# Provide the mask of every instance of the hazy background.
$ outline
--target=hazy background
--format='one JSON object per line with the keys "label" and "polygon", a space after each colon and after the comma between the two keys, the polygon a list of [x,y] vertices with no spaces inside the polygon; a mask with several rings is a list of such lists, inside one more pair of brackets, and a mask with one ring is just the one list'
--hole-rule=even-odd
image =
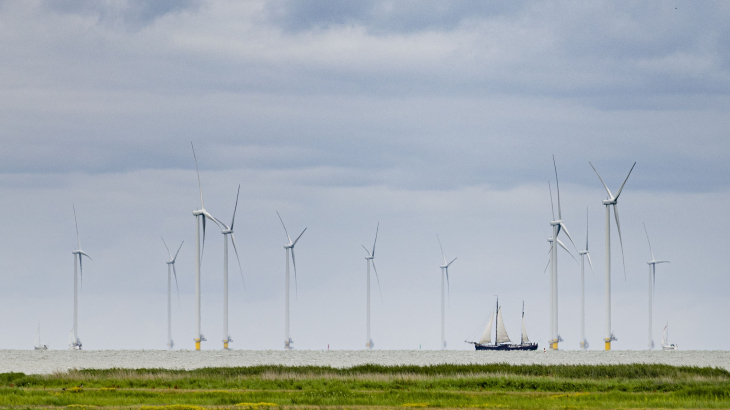
{"label": "hazy background", "polygon": [[[653,337],[658,346],[664,324],[669,321],[671,340],[684,349],[724,349],[730,336],[727,263],[730,153],[730,4],[723,2],[653,1],[635,2],[311,1],[0,1],[0,201],[5,214],[0,232],[0,348],[31,349],[37,325],[41,325],[43,343],[65,350],[72,321],[74,225],[72,204],[76,204],[82,248],[94,259],[85,263],[79,334],[85,349],[163,349],[166,342],[166,254],[160,235],[173,247],[185,240],[177,265],[181,299],[173,305],[173,333],[177,348],[193,349],[195,220],[191,212],[200,205],[190,141],[196,145],[207,210],[230,222],[237,186],[241,184],[236,233],[247,290],[231,257],[230,331],[235,349],[282,349],[285,235],[274,211],[279,210],[292,236],[309,227],[297,246],[298,296],[292,300],[291,335],[299,349],[360,349],[365,347],[365,245],[371,247],[377,222],[381,223],[376,258],[383,298],[373,289],[372,335],[377,349],[437,349],[440,341],[440,236],[448,259],[460,258],[452,265],[446,336],[451,349],[471,349],[463,340],[472,336],[491,311],[498,294],[512,338],[519,340],[519,317],[523,299],[530,337],[545,347],[548,336],[548,256],[551,215],[547,181],[554,178],[551,154],[556,154],[564,219],[579,248],[585,243],[587,207],[595,277],[587,273],[587,336],[592,348],[602,349],[604,322],[604,191],[587,161],[591,160],[614,193],[634,161],[638,162],[619,201],[626,262],[625,281],[615,224],[613,230],[613,324],[617,349],[644,349],[647,344],[648,247],[641,222],[647,225],[656,257],[673,263],[657,266]],[[203,263],[203,349],[222,348],[222,235],[209,224]],[[560,331],[564,349],[579,348],[579,267],[563,251],[559,258]]]}

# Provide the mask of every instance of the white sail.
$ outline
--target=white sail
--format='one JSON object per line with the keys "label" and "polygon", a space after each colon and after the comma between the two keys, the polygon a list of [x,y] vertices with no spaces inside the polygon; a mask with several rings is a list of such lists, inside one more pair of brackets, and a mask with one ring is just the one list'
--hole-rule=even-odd
{"label": "white sail", "polygon": [[526,327],[524,319],[524,315],[522,318],[522,338],[521,342],[522,344],[531,342],[530,341],[529,338],[527,334]]}
{"label": "white sail", "polygon": [[479,341],[479,344],[485,345],[491,343],[491,335],[494,318],[493,312],[491,315],[490,313],[490,319],[488,324],[486,328]]}
{"label": "white sail", "polygon": [[511,341],[506,331],[506,330],[501,312],[501,307],[497,314],[497,339],[496,344],[506,343],[510,343]]}
{"label": "white sail", "polygon": [[666,345],[667,343],[667,331],[668,325],[664,328],[663,332],[662,341],[662,345]]}

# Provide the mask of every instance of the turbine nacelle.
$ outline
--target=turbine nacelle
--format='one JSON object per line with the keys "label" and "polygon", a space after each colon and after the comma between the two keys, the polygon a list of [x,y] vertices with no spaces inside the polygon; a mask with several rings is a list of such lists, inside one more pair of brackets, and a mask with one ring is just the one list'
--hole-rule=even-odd
{"label": "turbine nacelle", "polygon": [[555,221],[551,221],[550,224],[552,226],[559,226],[564,222],[561,220],[557,220]]}
{"label": "turbine nacelle", "polygon": [[603,200],[602,203],[604,205],[616,205],[617,203],[617,199],[606,199],[608,200]]}
{"label": "turbine nacelle", "polygon": [[204,215],[205,211],[203,210],[195,210],[194,212],[193,210],[193,215],[196,216]]}

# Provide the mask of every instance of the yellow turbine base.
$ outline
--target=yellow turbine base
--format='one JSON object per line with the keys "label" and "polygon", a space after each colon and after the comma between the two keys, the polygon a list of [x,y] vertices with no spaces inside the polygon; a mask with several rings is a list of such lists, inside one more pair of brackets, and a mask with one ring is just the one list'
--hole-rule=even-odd
{"label": "yellow turbine base", "polygon": [[228,342],[224,342],[224,349],[226,349],[227,351],[228,347]]}
{"label": "yellow turbine base", "polygon": [[195,349],[196,351],[200,351],[201,349],[201,342],[198,340],[196,340],[195,343]]}
{"label": "yellow turbine base", "polygon": [[558,343],[557,341],[553,341],[550,346],[552,350],[558,350]]}
{"label": "yellow turbine base", "polygon": [[605,351],[610,351],[611,349],[611,341],[605,341]]}

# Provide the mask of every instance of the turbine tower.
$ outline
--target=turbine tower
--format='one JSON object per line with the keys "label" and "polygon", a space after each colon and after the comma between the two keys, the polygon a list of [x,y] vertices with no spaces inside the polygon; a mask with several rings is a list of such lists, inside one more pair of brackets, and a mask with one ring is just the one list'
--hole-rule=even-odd
{"label": "turbine tower", "polygon": [[171,331],[171,280],[173,275],[174,275],[178,297],[179,300],[179,288],[176,274],[175,265],[176,259],[182,246],[184,241],[180,245],[174,257],[172,255],[170,251],[163,238],[161,238],[170,258],[167,262],[168,267],[167,290],[167,308],[168,324],[167,328],[168,332],[168,344],[167,342],[168,349],[172,350],[174,345],[172,338]]}
{"label": "turbine tower", "polygon": [[74,308],[73,329],[71,342],[69,348],[73,350],[81,350],[82,344],[78,336],[78,306],[79,274],[81,285],[83,281],[82,256],[85,256],[91,260],[91,257],[81,250],[77,219],[75,209],[75,205],[73,205],[74,216],[77,238],[77,249],[71,252],[74,256]]}
{"label": "turbine tower", "polygon": [[380,290],[379,278],[377,272],[374,261],[375,253],[375,248],[379,227],[379,222],[376,227],[376,233],[372,251],[370,251],[363,245],[362,245],[367,254],[366,258],[367,264],[366,297],[366,348],[371,349],[374,347],[374,343],[371,337],[371,325],[370,327],[371,320],[370,297],[370,268],[371,262],[375,273],[382,302],[382,293]]}
{"label": "turbine tower", "polygon": [[291,253],[292,264],[294,268],[295,280],[295,291],[297,286],[296,271],[296,266],[294,252],[294,247],[307,228],[306,227],[296,239],[292,242],[284,223],[280,215],[277,210],[277,214],[285,231],[289,243],[284,246],[286,257],[285,291],[285,344],[284,346],[285,350],[289,350],[294,349],[292,345],[293,341],[290,336],[290,296],[289,298],[290,287],[289,254]]}
{"label": "turbine tower", "polygon": [[625,275],[625,260],[623,250],[618,210],[617,205],[617,201],[636,163],[633,164],[625,180],[617,192],[615,197],[611,192],[602,179],[593,165],[589,162],[605,189],[608,195],[608,199],[602,201],[602,204],[606,206],[606,232],[605,230],[606,253],[605,266],[606,270],[605,274],[606,302],[606,331],[604,340],[605,344],[605,350],[611,350],[611,342],[617,340],[613,333],[611,326],[611,260],[610,237],[610,207],[613,206],[614,216],[619,236],[624,270]]}
{"label": "turbine tower", "polygon": [[236,201],[230,227],[218,219],[218,223],[223,226],[222,231],[224,237],[223,272],[223,282],[224,286],[223,305],[223,347],[226,351],[228,348],[228,344],[233,341],[230,336],[228,330],[228,236],[230,236],[239,266],[239,270],[243,281],[242,269],[235,241],[234,233],[233,229],[240,191],[240,184],[239,186]]}
{"label": "turbine tower", "polygon": [[[200,181],[199,170],[193,144],[191,143],[196,167],[196,171],[198,179],[201,204],[200,209],[192,212],[196,219],[196,285],[195,336],[195,348],[197,351],[201,350],[201,342],[206,340],[201,331],[201,265],[204,246],[206,226],[206,220],[208,219],[212,221],[222,229],[217,220],[209,213],[205,210],[203,201],[202,186]],[[202,249],[201,246],[201,224],[202,226]]]}
{"label": "turbine tower", "polygon": [[550,222],[553,232],[553,236],[547,240],[551,243],[550,254],[550,259],[551,273],[550,277],[551,287],[551,298],[550,337],[549,344],[552,350],[558,350],[558,344],[562,339],[559,334],[558,327],[558,290],[557,247],[553,245],[556,242],[569,253],[572,258],[577,262],[572,254],[559,239],[559,234],[564,231],[575,248],[575,245],[562,219],[561,206],[559,192],[559,185],[556,165],[553,155],[554,168],[556,179],[556,187],[558,199],[558,218],[555,219],[553,203],[552,202],[552,193],[550,188],[551,206],[554,220]]}
{"label": "turbine tower", "polygon": [[656,260],[653,254],[647,230],[645,224],[644,225],[645,231],[650,250],[651,260],[646,263],[649,265],[649,295],[648,302],[649,300],[648,309],[648,345],[650,350],[653,349],[654,345],[652,334],[652,324],[653,302],[653,297],[655,281],[655,272],[656,264],[663,263],[670,263],[670,261],[662,260]]}
{"label": "turbine tower", "polygon": [[589,347],[589,343],[587,341],[585,337],[585,308],[584,275],[584,266],[585,258],[587,257],[591,271],[594,274],[592,263],[588,249],[588,209],[587,212],[586,237],[586,241],[585,250],[578,252],[581,257],[581,340],[580,345],[581,349],[585,350]]}
{"label": "turbine tower", "polygon": [[440,266],[441,270],[441,347],[444,351],[446,349],[445,330],[445,298],[444,277],[448,288],[449,284],[448,267],[458,258],[454,258],[451,262],[447,263],[444,254],[442,246],[440,239],[437,234],[437,238],[441,250],[443,261],[443,265]]}

